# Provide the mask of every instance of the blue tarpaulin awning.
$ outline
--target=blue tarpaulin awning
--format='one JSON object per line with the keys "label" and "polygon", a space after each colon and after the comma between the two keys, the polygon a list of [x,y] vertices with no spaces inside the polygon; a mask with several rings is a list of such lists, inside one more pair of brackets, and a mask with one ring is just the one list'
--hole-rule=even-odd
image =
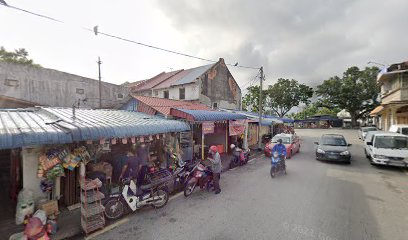
{"label": "blue tarpaulin awning", "polygon": [[172,132],[190,131],[189,125],[185,122],[160,118],[141,113],[115,110],[101,110],[79,109],[75,109],[75,118],[72,108],[51,108],[45,107],[43,108],[4,110],[0,110],[0,149],[15,148],[34,145],[53,144],[62,144],[80,141],[95,140],[115,138],[123,138],[139,136],[144,136]]}
{"label": "blue tarpaulin awning", "polygon": [[227,112],[216,111],[200,110],[177,109],[176,109],[172,108],[170,112],[170,115],[181,118],[185,119],[192,122],[195,121],[201,122],[206,121],[219,121],[232,120],[247,119],[247,117],[243,115],[235,113]]}

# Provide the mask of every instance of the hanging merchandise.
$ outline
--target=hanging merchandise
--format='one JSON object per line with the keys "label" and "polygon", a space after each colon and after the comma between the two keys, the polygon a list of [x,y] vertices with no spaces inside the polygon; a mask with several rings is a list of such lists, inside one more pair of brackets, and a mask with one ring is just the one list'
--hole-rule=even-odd
{"label": "hanging merchandise", "polygon": [[116,140],[114,137],[111,141],[112,145],[115,145],[117,141]]}
{"label": "hanging merchandise", "polygon": [[77,157],[79,157],[79,161],[83,161],[85,165],[86,164],[91,160],[91,159],[90,155],[86,148],[87,147],[82,146],[77,148],[76,148],[71,152]]}
{"label": "hanging merchandise", "polygon": [[49,180],[47,179],[43,179],[42,181],[41,179],[40,187],[42,191],[42,192],[46,193],[47,192],[52,192],[52,190],[54,186],[54,181]]}
{"label": "hanging merchandise", "polygon": [[131,138],[131,143],[134,144],[136,143],[136,138],[134,137]]}
{"label": "hanging merchandise", "polygon": [[127,138],[123,138],[122,140],[122,144],[127,144],[128,140]]}
{"label": "hanging merchandise", "polygon": [[81,159],[73,154],[69,154],[68,156],[64,158],[64,160],[63,167],[68,169],[72,171],[73,171],[78,164]]}
{"label": "hanging merchandise", "polygon": [[49,180],[55,180],[55,178],[62,176],[64,176],[64,169],[62,165],[60,164],[56,165],[52,168],[53,169],[48,170],[46,174],[46,178]]}

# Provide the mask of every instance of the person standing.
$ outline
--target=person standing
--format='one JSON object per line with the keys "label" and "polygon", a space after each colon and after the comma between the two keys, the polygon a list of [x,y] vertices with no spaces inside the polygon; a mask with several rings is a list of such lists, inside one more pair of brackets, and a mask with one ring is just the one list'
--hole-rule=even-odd
{"label": "person standing", "polygon": [[213,177],[215,194],[219,194],[221,191],[219,182],[222,169],[222,164],[220,155],[216,146],[211,146],[209,152],[209,158],[208,158],[212,164],[211,168],[213,173]]}
{"label": "person standing", "polygon": [[126,178],[128,177],[132,179],[136,179],[138,175],[139,169],[139,160],[137,156],[136,155],[136,149],[132,147],[132,148],[128,150],[127,155],[127,159],[125,164],[122,169],[121,173],[119,177],[119,181],[121,181],[125,176]]}
{"label": "person standing", "polygon": [[148,168],[148,164],[150,161],[150,157],[149,146],[145,143],[141,143],[137,149],[137,155],[139,159],[139,169],[136,186],[137,186],[139,192],[140,186],[142,186],[143,185],[146,173],[147,173]]}

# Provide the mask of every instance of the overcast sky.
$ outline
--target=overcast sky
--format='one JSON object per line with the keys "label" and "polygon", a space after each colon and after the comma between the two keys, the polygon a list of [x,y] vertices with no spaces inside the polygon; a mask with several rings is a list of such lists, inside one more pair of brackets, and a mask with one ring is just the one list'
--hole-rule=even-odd
{"label": "overcast sky", "polygon": [[[268,85],[280,77],[294,79],[313,86],[334,75],[340,75],[348,66],[366,67],[368,60],[388,64],[408,60],[407,28],[408,18],[408,0],[310,0],[306,1],[294,0],[201,0],[108,1],[96,0],[87,1],[23,0],[5,0],[8,4],[60,19],[71,24],[60,24],[0,6],[0,45],[7,49],[26,48],[33,59],[42,66],[92,78],[97,78],[97,57],[101,55],[103,81],[120,84],[126,81],[135,81],[153,77],[161,72],[204,65],[208,63],[101,36],[96,36],[89,32],[81,30],[79,26],[91,28],[98,24],[101,31],[149,44],[205,58],[218,60],[221,56],[228,63],[236,63],[255,67],[264,66]],[[257,70],[229,68],[241,87],[257,74]]]}

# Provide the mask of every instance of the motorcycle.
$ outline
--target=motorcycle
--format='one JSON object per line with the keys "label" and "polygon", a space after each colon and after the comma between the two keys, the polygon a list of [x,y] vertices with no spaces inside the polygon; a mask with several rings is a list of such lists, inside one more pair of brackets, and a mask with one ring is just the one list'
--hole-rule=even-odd
{"label": "motorcycle", "polygon": [[177,168],[173,173],[174,179],[174,188],[175,190],[179,190],[185,187],[185,185],[190,178],[190,177],[198,165],[199,162],[194,161],[194,159],[190,162],[192,163],[187,163],[182,167]]}
{"label": "motorcycle", "polygon": [[249,162],[250,151],[249,149],[245,150],[238,149],[234,149],[233,152],[233,157],[230,163],[229,168],[231,169],[237,166],[241,166],[247,164],[248,160]]}
{"label": "motorcycle", "polygon": [[191,195],[194,191],[197,185],[199,185],[201,190],[202,189],[207,189],[207,191],[211,191],[210,190],[213,185],[213,174],[203,162],[198,162],[192,171],[193,171],[184,188],[184,196],[187,197]]}
{"label": "motorcycle", "polygon": [[270,173],[272,178],[274,178],[277,174],[282,173],[286,175],[287,174],[286,170],[285,157],[286,156],[282,155],[279,156],[277,152],[274,152],[272,156],[271,167]]}
{"label": "motorcycle", "polygon": [[[147,205],[149,205],[155,208],[161,208],[165,206],[169,199],[169,195],[167,186],[167,182],[172,178],[171,173],[164,169],[153,173],[148,173],[146,179],[147,184],[143,185],[138,189],[136,189],[136,183],[131,179],[127,179],[123,180],[123,188],[121,193],[111,194],[104,204],[105,212],[105,216],[110,220],[118,219],[130,210],[133,212]],[[141,194],[137,194],[140,189]]]}

